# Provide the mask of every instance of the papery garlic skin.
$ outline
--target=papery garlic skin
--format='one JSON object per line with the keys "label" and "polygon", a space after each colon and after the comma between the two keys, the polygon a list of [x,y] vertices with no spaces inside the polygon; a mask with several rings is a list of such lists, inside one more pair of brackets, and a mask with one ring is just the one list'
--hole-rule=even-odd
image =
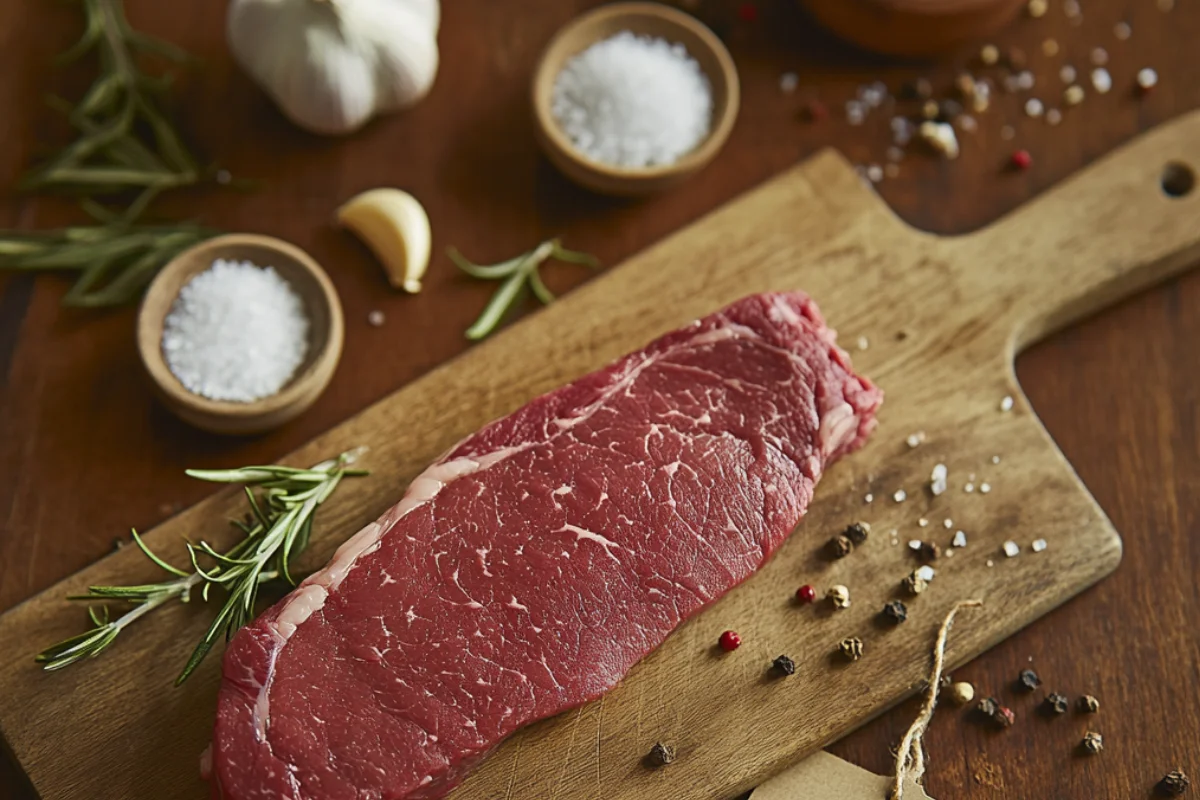
{"label": "papery garlic skin", "polygon": [[440,20],[439,0],[232,0],[227,14],[227,38],[236,62],[268,93],[288,118],[304,129],[324,135],[340,135],[355,131],[376,115],[412,106],[428,93],[436,76],[439,60],[436,36]]}

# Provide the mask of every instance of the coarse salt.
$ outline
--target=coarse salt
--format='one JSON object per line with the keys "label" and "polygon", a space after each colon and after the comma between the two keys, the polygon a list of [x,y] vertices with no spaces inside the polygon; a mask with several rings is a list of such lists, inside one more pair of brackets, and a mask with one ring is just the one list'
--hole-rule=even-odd
{"label": "coarse salt", "polygon": [[901,489],[897,489],[893,495],[894,502],[899,503],[904,502],[907,498],[906,490]]}
{"label": "coarse salt", "polygon": [[797,73],[793,72],[786,72],[781,75],[780,82],[780,89],[785,93],[791,93],[795,91],[799,83],[799,77]]}
{"label": "coarse salt", "polygon": [[926,433],[922,430],[909,435],[906,439],[906,443],[909,448],[916,448],[926,440]]}
{"label": "coarse salt", "polygon": [[1032,542],[1031,549],[1035,552],[1041,552],[1045,550],[1048,546],[1046,540],[1041,538]]}
{"label": "coarse salt", "polygon": [[1006,396],[1001,400],[999,408],[1003,412],[1008,412],[1012,410],[1014,406],[1014,399],[1010,396]]}
{"label": "coarse salt", "polygon": [[874,498],[873,494],[869,493],[864,496],[864,502],[868,504],[872,503]]}
{"label": "coarse salt", "polygon": [[930,485],[930,491],[934,496],[938,496],[944,493],[947,488],[947,481],[948,471],[946,465],[942,463],[936,464],[931,472]]}
{"label": "coarse salt", "polygon": [[712,90],[708,78],[684,46],[657,37],[639,36],[626,30],[591,46],[567,62],[555,80],[552,101],[552,114],[574,146],[589,159],[618,166],[640,168],[672,164],[694,149],[709,135],[713,106]]}
{"label": "coarse salt", "polygon": [[961,530],[956,532],[951,545],[956,548],[961,548],[967,546],[967,538],[965,532]]}
{"label": "coarse salt", "polygon": [[1003,551],[1006,557],[1011,558],[1016,557],[1020,552],[1020,546],[1015,542],[1010,540],[1003,543]]}
{"label": "coarse salt", "polygon": [[945,529],[949,529],[953,528],[953,522],[951,518],[947,518],[943,520],[943,526]]}
{"label": "coarse salt", "polygon": [[983,494],[987,494],[991,492],[991,488],[990,483],[984,482],[979,485],[979,492]]}
{"label": "coarse salt", "polygon": [[918,525],[921,527],[927,527],[930,521],[926,518],[922,517],[918,519]]}
{"label": "coarse salt", "polygon": [[290,284],[271,267],[260,267],[252,263],[219,259],[184,285],[164,321],[162,350],[169,369],[189,391],[217,401],[250,402],[275,394],[289,381],[308,353],[309,320],[302,300]]}
{"label": "coarse salt", "polygon": [[1093,87],[1100,94],[1105,94],[1111,90],[1113,81],[1110,73],[1102,67],[1094,69],[1091,76]]}
{"label": "coarse salt", "polygon": [[936,575],[935,571],[931,566],[923,565],[916,570],[915,573],[919,578],[927,582],[932,581]]}

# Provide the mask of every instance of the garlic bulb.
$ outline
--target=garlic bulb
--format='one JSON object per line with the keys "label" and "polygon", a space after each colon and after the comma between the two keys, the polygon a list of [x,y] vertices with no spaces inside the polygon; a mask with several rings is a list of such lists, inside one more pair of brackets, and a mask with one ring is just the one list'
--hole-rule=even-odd
{"label": "garlic bulb", "polygon": [[440,20],[439,0],[232,0],[227,15],[227,35],[232,54],[243,69],[265,90],[292,121],[311,132],[330,135],[353,132],[377,114],[411,106],[427,94],[435,78],[438,65],[437,31]]}

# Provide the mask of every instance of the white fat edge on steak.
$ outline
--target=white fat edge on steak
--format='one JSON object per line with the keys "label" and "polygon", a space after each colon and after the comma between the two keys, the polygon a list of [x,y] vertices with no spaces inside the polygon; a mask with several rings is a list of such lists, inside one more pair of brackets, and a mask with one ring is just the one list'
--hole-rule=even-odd
{"label": "white fat edge on steak", "polygon": [[[414,479],[402,499],[381,518],[367,525],[338,548],[328,565],[303,581],[273,622],[267,624],[282,648],[299,627],[324,605],[330,591],[336,589],[360,558],[379,549],[383,535],[409,513],[434,499],[446,486],[458,479],[484,470],[532,446],[546,444],[546,439],[498,449],[493,452],[434,463]],[[807,362],[792,350],[767,343],[753,328],[726,320],[723,325],[635,363],[592,403],[568,417],[552,420],[553,424],[561,433],[587,420],[617,394],[628,389],[642,372],[654,363],[673,354],[679,346],[704,346],[735,339],[753,339],[795,361]],[[851,406],[844,401],[821,416],[818,436],[822,451],[826,456],[840,448],[855,430],[855,415]],[[269,719],[269,696],[273,668],[265,684],[259,686],[255,704],[255,730],[265,743]],[[774,321],[799,326],[807,321],[777,296],[769,312]],[[835,347],[836,333],[827,326],[813,321],[821,338]],[[211,743],[201,755],[201,772],[206,778],[211,770]]]}

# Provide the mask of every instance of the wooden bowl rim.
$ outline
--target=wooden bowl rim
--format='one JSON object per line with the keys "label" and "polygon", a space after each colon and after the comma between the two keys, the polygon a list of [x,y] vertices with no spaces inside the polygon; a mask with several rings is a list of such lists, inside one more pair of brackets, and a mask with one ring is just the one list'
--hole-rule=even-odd
{"label": "wooden bowl rim", "polygon": [[[199,243],[178,254],[161,269],[149,286],[142,300],[137,319],[137,343],[142,362],[151,379],[170,404],[187,409],[190,415],[222,420],[237,420],[249,427],[255,418],[277,415],[294,405],[306,406],[314,390],[319,393],[329,381],[340,357],[344,338],[343,312],[337,292],[327,274],[314,259],[299,247],[283,240],[261,234],[234,233],[220,235]],[[318,331],[311,345],[317,349],[305,368],[293,376],[279,392],[259,400],[244,402],[214,400],[189,391],[171,371],[162,352],[161,337],[162,324],[184,284],[193,276],[184,276],[192,263],[208,261],[221,256],[221,251],[232,246],[251,246],[275,252],[297,265],[303,275],[317,287],[329,321],[324,332]],[[173,291],[166,288],[177,283]]]}
{"label": "wooden bowl rim", "polygon": [[[532,103],[537,124],[546,141],[566,158],[580,167],[612,180],[632,182],[652,181],[695,170],[712,160],[725,143],[734,127],[740,106],[740,84],[737,69],[729,50],[713,31],[693,16],[683,11],[656,2],[617,2],[598,7],[571,20],[556,32],[539,56],[532,83]],[[709,52],[719,66],[719,75],[704,72],[713,86],[720,80],[725,90],[725,103],[707,136],[697,147],[672,164],[641,168],[621,167],[593,160],[580,152],[561,130],[548,105],[540,96],[539,88],[544,82],[553,80],[557,73],[550,75],[550,56],[567,37],[593,27],[611,17],[645,17],[663,20],[694,35]],[[599,38],[584,37],[594,44]]]}

